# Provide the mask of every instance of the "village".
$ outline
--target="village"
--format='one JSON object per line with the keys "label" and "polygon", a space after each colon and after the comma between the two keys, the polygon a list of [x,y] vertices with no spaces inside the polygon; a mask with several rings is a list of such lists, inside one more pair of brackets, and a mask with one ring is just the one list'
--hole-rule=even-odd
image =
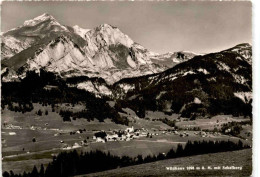
{"label": "village", "polygon": [[147,137],[157,135],[154,133],[149,133],[147,129],[134,129],[133,125],[132,127],[126,128],[124,131],[120,130],[119,131],[115,130],[111,132],[107,132],[103,131],[95,133],[94,137],[93,135],[93,140],[96,140],[96,142],[102,142],[104,143],[108,141],[129,141],[132,139],[136,139],[142,137]]}
{"label": "village", "polygon": [[[47,164],[57,153],[75,150],[79,152],[88,152],[97,150],[101,150],[105,152],[109,152],[114,155],[122,156],[125,155],[133,157],[139,155],[146,156],[161,153],[165,153],[172,148],[177,148],[178,143],[184,145],[189,141],[203,141],[214,140],[218,141],[227,140],[236,142],[240,139],[229,135],[224,132],[220,132],[221,126],[215,127],[218,120],[211,119],[209,120],[205,119],[193,121],[183,121],[182,119],[173,127],[169,126],[158,120],[154,121],[137,118],[133,116],[132,121],[129,126],[119,125],[107,120],[103,124],[97,121],[89,122],[80,119],[80,120],[69,122],[64,122],[57,116],[50,117],[46,116],[41,119],[30,119],[19,116],[15,117],[15,113],[13,113],[14,120],[7,119],[11,116],[7,114],[6,118],[2,123],[2,130],[1,134],[3,154],[2,159],[5,164],[5,168],[12,168],[17,159],[24,158],[28,159],[40,157],[45,157],[40,161]],[[219,121],[219,125],[236,119],[227,120],[222,116]],[[250,137],[245,137],[244,142],[251,144]],[[31,160],[25,160],[26,164],[31,165]],[[18,119],[24,119],[23,123]],[[251,126],[245,126],[248,130]],[[231,131],[227,128],[226,132]],[[35,116],[33,112],[31,117]],[[43,160],[47,157],[46,162]],[[215,128],[219,131],[214,131]]]}
{"label": "village", "polygon": [[[24,127],[7,123],[6,121],[1,128],[4,130],[10,130],[7,132],[3,131],[2,133],[3,135],[16,136],[17,134],[17,130],[43,131],[49,131],[53,132],[53,136],[57,138],[54,139],[59,142],[61,150],[67,150],[74,149],[86,146],[88,146],[92,143],[102,143],[120,141],[129,141],[138,139],[142,138],[143,139],[148,138],[153,140],[153,137],[160,136],[160,137],[165,136],[177,136],[181,138],[192,136],[197,136],[203,138],[211,137],[215,136],[219,136],[222,134],[218,132],[208,132],[200,130],[198,131],[191,131],[187,128],[184,130],[178,130],[177,128],[173,127],[166,129],[155,129],[157,128],[148,129],[143,127],[141,128],[134,128],[134,126],[128,127],[124,129],[102,130],[92,130],[80,129],[72,131],[65,131],[60,129],[50,128],[46,122],[43,127],[37,126],[32,126],[34,125]],[[73,136],[74,140],[73,142],[67,142],[64,136]],[[33,143],[39,142],[38,137],[33,136],[30,141]],[[1,139],[5,142],[5,139]],[[29,149],[27,153],[30,153]]]}
{"label": "village", "polygon": [[[129,141],[133,140],[142,139],[142,140],[147,138],[151,139],[152,142],[154,137],[158,136],[157,141],[154,140],[154,142],[163,142],[163,140],[160,140],[160,137],[169,137],[173,136],[175,137],[177,136],[181,138],[186,138],[182,140],[186,142],[188,137],[191,136],[190,138],[195,137],[206,138],[224,136],[226,136],[219,132],[206,131],[198,130],[200,131],[178,130],[173,127],[168,129],[153,129],[149,130],[145,128],[136,129],[132,126],[133,127],[128,127],[124,130],[115,130],[103,131],[105,130],[97,131],[91,131],[94,133],[92,137],[93,138],[87,137],[87,139],[82,140],[78,143],[76,142],[70,146],[63,141],[61,139],[60,143],[62,144],[62,149],[64,150],[68,150],[76,148],[79,148],[83,146],[88,146],[92,143],[103,143],[121,141]],[[87,131],[84,129],[80,129],[76,131],[75,131],[68,133],[71,135],[78,134],[82,134]],[[58,133],[54,135],[57,136],[62,134]]]}
{"label": "village", "polygon": [[[141,153],[145,154],[147,153],[141,151],[144,146],[152,150],[146,152],[148,153],[156,155],[158,146],[165,148],[165,151],[179,143],[186,143],[187,141],[216,139],[214,140],[233,139],[237,139],[229,134],[230,129],[226,129],[225,133],[221,131],[222,124],[234,121],[247,121],[243,119],[226,118],[230,116],[222,116],[210,119],[199,119],[195,121],[191,121],[183,119],[176,120],[176,126],[168,126],[162,122],[159,115],[156,116],[149,112],[149,119],[139,119],[130,109],[125,109],[131,122],[129,126],[118,125],[108,120],[103,123],[96,121],[90,123],[82,119],[70,122],[63,122],[58,116],[50,117],[51,114],[57,115],[49,110],[50,114],[48,116],[44,116],[41,120],[37,118],[33,121],[31,119],[20,117],[10,121],[8,116],[2,123],[2,146],[4,150],[3,158],[15,154],[9,151],[16,152],[15,155],[29,154],[45,152],[46,150],[51,151],[65,151],[75,149],[86,151],[98,149],[106,150],[112,152],[116,145],[123,148],[114,151],[115,154],[123,152],[132,152],[129,154],[137,155]],[[245,135],[243,140],[247,141],[251,138]],[[18,119],[25,119],[22,123]],[[38,146],[38,150],[35,150],[34,146]],[[33,112],[31,116],[36,116]],[[245,127],[245,128],[249,129],[251,126]],[[152,120],[156,118],[159,120]]]}

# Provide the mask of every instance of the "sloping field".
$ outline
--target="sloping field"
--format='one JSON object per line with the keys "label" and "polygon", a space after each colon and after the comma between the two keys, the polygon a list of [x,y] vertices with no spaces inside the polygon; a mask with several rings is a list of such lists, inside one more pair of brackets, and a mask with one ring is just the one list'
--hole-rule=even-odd
{"label": "sloping field", "polygon": [[247,121],[251,120],[249,118],[239,117],[234,117],[231,115],[218,115],[209,119],[203,118],[205,119],[200,119],[192,120],[177,122],[176,125],[180,128],[185,128],[183,129],[190,128],[199,127],[200,129],[205,130],[213,130],[214,128],[221,129],[221,126],[226,123],[231,122],[240,122]]}
{"label": "sloping field", "polygon": [[[125,177],[129,176],[133,177],[156,176],[213,176],[250,176],[252,172],[252,153],[251,149],[229,152],[217,153],[201,155],[172,159],[159,161],[145,164],[116,169],[103,172],[96,173],[85,175],[81,175],[81,177],[85,176],[98,177]],[[205,170],[174,170],[176,171],[171,170],[167,170],[166,167],[183,167],[185,168],[190,166],[199,167],[205,166]],[[229,166],[242,167],[242,170],[222,170],[223,166]],[[220,170],[214,170],[213,168],[219,166],[220,166]],[[212,167],[212,170],[207,170],[208,166]]]}

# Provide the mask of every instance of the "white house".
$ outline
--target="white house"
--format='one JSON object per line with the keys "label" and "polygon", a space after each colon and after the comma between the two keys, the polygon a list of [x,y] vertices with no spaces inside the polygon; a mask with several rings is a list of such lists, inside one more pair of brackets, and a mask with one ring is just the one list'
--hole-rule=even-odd
{"label": "white house", "polygon": [[109,133],[106,137],[106,140],[109,141],[114,141],[118,139],[118,134],[109,135]]}
{"label": "white house", "polygon": [[9,132],[9,135],[16,135],[16,133],[14,132]]}
{"label": "white house", "polygon": [[82,147],[77,143],[73,143],[75,144],[71,147],[73,148],[77,148]]}
{"label": "white house", "polygon": [[99,137],[97,137],[96,140],[96,142],[100,142],[105,143],[105,140]]}
{"label": "white house", "polygon": [[126,130],[125,131],[129,133],[134,132],[134,127],[133,126],[130,128],[126,128]]}

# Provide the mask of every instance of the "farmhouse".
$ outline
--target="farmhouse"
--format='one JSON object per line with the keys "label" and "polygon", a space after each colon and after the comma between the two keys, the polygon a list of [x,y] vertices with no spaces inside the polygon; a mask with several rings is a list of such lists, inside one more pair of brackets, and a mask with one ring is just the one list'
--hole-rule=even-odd
{"label": "farmhouse", "polygon": [[16,126],[12,124],[7,125],[9,124],[4,124],[4,127],[7,129],[22,129],[20,126]]}
{"label": "farmhouse", "polygon": [[107,141],[114,141],[119,140],[119,138],[118,134],[111,134],[113,135],[107,134],[107,136],[105,137]]}
{"label": "farmhouse", "polygon": [[75,144],[71,147],[73,148],[77,148],[82,147],[77,143],[73,143]]}
{"label": "farmhouse", "polygon": [[130,128],[126,128],[125,132],[132,133],[130,132],[134,132],[134,127],[133,126]]}
{"label": "farmhouse", "polygon": [[173,133],[176,135],[179,135],[179,132],[175,130]]}
{"label": "farmhouse", "polygon": [[139,136],[142,137],[148,136],[147,135],[147,133],[145,132],[141,132]]}
{"label": "farmhouse", "polygon": [[80,143],[81,146],[87,146],[88,145],[86,140],[82,141]]}
{"label": "farmhouse", "polygon": [[9,135],[16,135],[16,133],[14,132],[9,132]]}
{"label": "farmhouse", "polygon": [[97,137],[96,140],[96,142],[100,142],[105,143],[105,140],[100,137]]}

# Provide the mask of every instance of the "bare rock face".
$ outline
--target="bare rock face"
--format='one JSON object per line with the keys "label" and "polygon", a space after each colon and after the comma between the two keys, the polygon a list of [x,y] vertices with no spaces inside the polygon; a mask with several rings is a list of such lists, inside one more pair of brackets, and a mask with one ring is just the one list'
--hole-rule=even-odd
{"label": "bare rock face", "polygon": [[2,45],[1,58],[4,59],[9,58],[29,47],[36,44],[45,38],[52,36],[54,37],[58,35],[60,32],[65,32],[69,30],[64,26],[60,24],[50,15],[46,13],[42,15],[30,20],[25,21],[23,25],[16,28],[10,30],[6,32],[1,35],[2,40],[1,47]]}
{"label": "bare rock face", "polygon": [[[178,55],[177,53],[157,54],[149,51],[139,44],[135,42],[127,35],[122,32],[116,27],[107,24],[103,24],[93,29],[84,29],[78,26],[69,27],[60,24],[55,18],[46,13],[33,19],[25,21],[23,25],[1,34],[2,38],[2,64],[13,71],[5,76],[14,75],[14,78],[23,78],[28,70],[29,71],[44,69],[50,72],[53,72],[63,77],[87,76],[92,77],[100,77],[105,79],[109,84],[113,84],[121,79],[140,76],[150,74],[161,72],[175,65],[191,58],[196,55]],[[9,77],[4,79],[6,81],[13,77]]]}

